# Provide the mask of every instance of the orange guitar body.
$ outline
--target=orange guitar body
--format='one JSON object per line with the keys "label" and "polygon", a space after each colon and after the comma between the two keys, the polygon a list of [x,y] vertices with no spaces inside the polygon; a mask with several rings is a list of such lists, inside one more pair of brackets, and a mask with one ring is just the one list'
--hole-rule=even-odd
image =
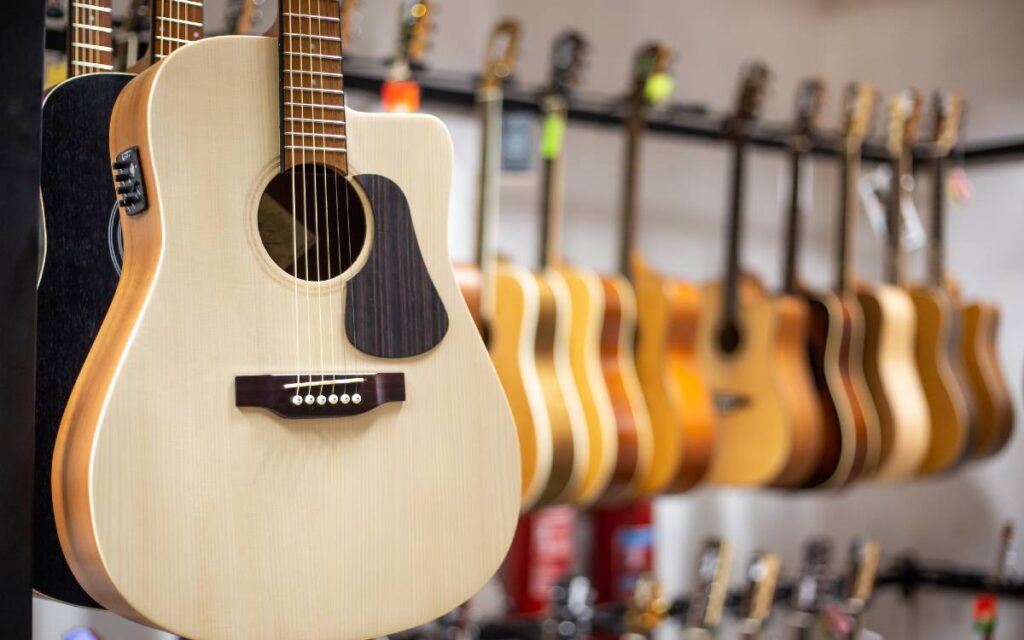
{"label": "orange guitar body", "polygon": [[1000,317],[999,309],[989,304],[977,302],[963,308],[963,339],[961,353],[968,375],[976,404],[978,424],[978,437],[970,455],[973,459],[988,457],[997,454],[1008,442],[1013,432],[1014,414],[1012,400],[999,361],[997,346],[997,339]]}
{"label": "orange guitar body", "polygon": [[700,315],[700,292],[695,286],[661,277],[640,260],[634,260],[634,277],[638,309],[637,370],[649,411],[654,442],[651,469],[644,486],[645,494],[682,492],[694,487],[704,476],[710,463],[714,441],[715,418],[712,397],[703,379],[697,351],[697,339]]}
{"label": "orange guitar body", "polygon": [[624,278],[616,276],[600,276],[605,300],[600,345],[602,371],[615,417],[617,437],[617,456],[610,482],[603,498],[604,502],[612,503],[635,498],[643,495],[643,484],[650,470],[653,442],[651,423],[635,366],[633,343],[636,333],[636,300],[634,290]]}

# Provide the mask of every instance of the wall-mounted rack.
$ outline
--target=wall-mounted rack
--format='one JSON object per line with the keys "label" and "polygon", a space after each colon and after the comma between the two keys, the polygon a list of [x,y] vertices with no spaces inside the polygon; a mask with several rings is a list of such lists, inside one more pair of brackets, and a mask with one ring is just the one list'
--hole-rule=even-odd
{"label": "wall-mounted rack", "polygon": [[[708,141],[724,141],[728,139],[726,126],[730,116],[696,103],[674,103],[652,114],[647,125],[650,131]],[[473,75],[420,69],[417,75],[423,99],[458,106],[470,108],[475,104],[477,78]],[[623,99],[619,97],[589,95],[580,93],[571,100],[569,119],[576,122],[613,127],[623,127]],[[954,155],[968,163],[975,164],[1014,161],[1024,158],[1024,135],[1015,137],[992,139],[964,143]],[[387,65],[380,60],[351,56],[346,57],[346,87],[378,92],[386,77]],[[788,123],[759,121],[749,141],[756,147],[779,150],[787,149],[790,134]],[[512,82],[505,90],[505,103],[508,108],[539,112],[541,89]],[[822,156],[838,156],[839,133],[822,130],[814,139],[813,153]],[[865,160],[880,162],[888,160],[884,145],[870,140],[864,147],[863,156]],[[929,147],[922,144],[915,154],[920,160],[928,157]]]}

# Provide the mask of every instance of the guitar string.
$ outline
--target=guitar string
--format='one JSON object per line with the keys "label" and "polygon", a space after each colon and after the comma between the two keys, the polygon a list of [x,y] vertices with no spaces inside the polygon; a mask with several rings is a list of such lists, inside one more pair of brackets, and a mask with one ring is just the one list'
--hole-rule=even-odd
{"label": "guitar string", "polygon": [[[344,211],[346,226],[347,256],[348,261],[354,262],[352,242],[351,219],[349,200],[354,195],[352,187],[349,181],[349,158],[347,150],[348,146],[348,129],[346,112],[342,109],[340,122],[344,123],[342,127],[345,136],[342,147],[346,150],[343,154],[345,171],[341,177],[343,186],[341,195],[344,199]],[[341,25],[339,17],[339,65],[339,86],[342,92],[341,97],[341,104],[344,109],[346,101],[344,93],[344,56],[345,44],[342,40]],[[352,333],[352,340],[353,344],[359,344],[358,331],[358,323],[353,310]],[[344,304],[348,305],[348,301],[346,296]],[[336,187],[338,179],[336,175],[335,181]],[[345,285],[347,291],[347,283]]]}
{"label": "guitar string", "polygon": [[[313,181],[312,186],[314,217],[316,290],[317,304],[317,320],[318,324],[317,339],[319,352],[321,383],[326,372],[324,357],[322,286],[323,280],[321,276],[321,247],[319,193],[317,187],[317,177],[316,154],[317,140],[316,133],[317,123],[310,122],[313,168]],[[317,51],[316,39],[308,38],[304,40],[309,43],[308,52],[312,55],[323,55],[321,51]],[[311,15],[320,16],[322,7],[319,0],[311,0],[311,11]],[[319,65],[322,72],[322,58],[316,58],[310,57],[310,72],[314,67],[314,60],[320,60]],[[316,105],[315,92],[307,91],[311,105]],[[323,20],[316,18],[317,34],[321,33]],[[323,396],[323,386],[317,388],[317,403]],[[311,72],[308,84],[310,89],[315,86],[314,76]],[[326,170],[326,150],[324,156],[324,166],[322,170]],[[315,20],[310,20],[310,35],[312,35],[312,24]],[[311,106],[310,112],[315,112],[316,108]],[[305,135],[301,144],[305,145]]]}
{"label": "guitar string", "polygon": [[[323,141],[323,147],[322,151],[323,161],[322,168],[324,205],[323,206],[325,227],[327,274],[327,282],[332,278],[332,254],[330,220],[330,212],[328,192],[328,167],[327,134],[326,125],[322,125]],[[328,290],[327,339],[330,345],[330,359],[329,364],[332,369],[336,362],[336,341],[332,337],[335,330],[335,321],[332,317],[332,300],[330,290]],[[324,67],[322,58],[320,58],[319,68],[321,81],[317,83],[311,79],[310,86],[323,88],[327,77],[323,75]],[[323,38],[322,19],[318,24],[318,39],[313,42],[328,42]],[[335,390],[336,385],[332,382],[329,396],[329,400],[337,401]],[[326,373],[330,370],[326,367],[322,367],[322,373]],[[326,94],[322,94],[322,100],[326,103]],[[316,51],[316,47],[312,46],[310,51]],[[331,374],[331,380],[338,378]],[[320,49],[319,53],[323,55],[324,51]],[[323,279],[319,284],[323,287]],[[321,395],[325,390],[321,387]],[[326,121],[326,112],[323,117]]]}
{"label": "guitar string", "polygon": [[[288,153],[291,158],[291,166],[289,170],[291,174],[291,200],[289,208],[292,220],[293,246],[293,280],[295,331],[296,363],[296,385],[301,385],[301,339],[298,285],[298,270],[297,199],[296,176],[297,172],[295,163],[297,153],[293,145],[292,149],[282,149],[282,153]],[[288,52],[293,47],[294,19],[294,11],[287,0],[281,0],[283,6],[287,1],[287,46],[283,51]],[[290,58],[286,55],[282,55],[282,80],[288,78],[289,103],[294,104],[294,86],[292,78],[295,74],[289,74]],[[283,138],[284,146],[289,146],[288,128],[282,123],[286,134]],[[301,386],[297,386],[294,398],[301,400]],[[282,115],[288,113],[289,108],[282,105]]]}
{"label": "guitar string", "polygon": [[[303,256],[305,277],[304,282],[304,294],[306,311],[307,347],[309,354],[310,367],[308,379],[310,385],[307,390],[306,399],[307,405],[312,396],[314,360],[313,351],[313,327],[310,286],[309,251],[308,196],[308,188],[306,154],[306,146],[303,142],[306,137],[306,104],[301,90],[299,98],[301,125],[300,143],[296,143],[292,135],[291,145],[299,147],[301,156],[300,175],[302,187],[303,240],[304,252]],[[300,71],[306,71],[303,55],[293,55],[292,58],[298,58]],[[299,0],[299,15],[313,15],[305,10],[303,0]],[[302,53],[301,43],[303,39],[299,38],[300,45],[298,49],[292,49],[293,54]],[[311,30],[311,18],[300,18],[300,30],[303,19],[308,22]],[[299,87],[302,88],[301,78],[307,74],[300,74]],[[313,109],[310,109],[310,119],[314,118]],[[312,11],[312,0],[308,11]],[[312,61],[308,71],[312,72]],[[302,29],[302,34],[308,33]]]}

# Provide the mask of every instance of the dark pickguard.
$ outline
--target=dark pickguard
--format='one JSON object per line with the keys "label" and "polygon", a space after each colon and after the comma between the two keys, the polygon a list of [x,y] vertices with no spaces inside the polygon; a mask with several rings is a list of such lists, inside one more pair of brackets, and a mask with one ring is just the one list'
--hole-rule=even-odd
{"label": "dark pickguard", "polygon": [[[115,199],[109,157],[109,125],[115,100],[132,76],[121,74],[91,74],[61,84],[46,97],[42,112],[42,154],[41,193],[45,215],[46,255],[38,295],[38,336],[35,511],[33,560],[34,588],[45,595],[73,604],[99,607],[78,584],[65,561],[56,531],[52,506],[50,474],[55,439],[66,402],[112,299],[120,275],[111,252],[117,252],[116,224],[110,225]],[[113,248],[109,230],[114,229]]]}
{"label": "dark pickguard", "polygon": [[427,271],[416,236],[408,203],[400,188],[388,178],[377,175],[360,175],[355,178],[368,197],[374,220],[373,242],[367,262],[348,284],[346,308],[346,332],[351,344],[364,353],[381,358],[406,358],[421,354],[438,345],[447,332],[449,324],[448,315]]}

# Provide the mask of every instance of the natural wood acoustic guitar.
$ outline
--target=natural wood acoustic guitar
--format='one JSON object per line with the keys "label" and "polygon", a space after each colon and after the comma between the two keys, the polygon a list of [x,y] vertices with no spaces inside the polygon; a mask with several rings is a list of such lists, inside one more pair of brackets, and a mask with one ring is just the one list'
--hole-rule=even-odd
{"label": "natural wood acoustic guitar", "polygon": [[902,203],[906,184],[900,180],[909,166],[912,144],[916,139],[921,107],[920,93],[912,90],[893,95],[889,103],[888,151],[891,157],[893,180],[886,208],[885,282],[872,285],[861,284],[858,296],[865,316],[864,372],[878,413],[881,438],[879,467],[874,475],[879,480],[908,480],[917,474],[927,454],[931,436],[927,401],[916,364],[915,347],[917,321],[912,298],[902,286]]}
{"label": "natural wood acoustic guitar", "polygon": [[[808,311],[808,330],[806,346],[809,367],[821,409],[823,433],[822,452],[805,486],[843,486],[863,472],[870,450],[869,424],[852,379],[859,374],[859,359],[851,360],[850,354],[855,331],[861,331],[860,326],[854,326],[854,317],[859,318],[859,310],[852,310],[842,292],[810,289],[800,281],[798,262],[802,221],[801,180],[804,158],[811,148],[825,89],[821,80],[811,79],[802,84],[798,92],[796,125],[790,140],[791,182],[785,245],[784,289],[788,294],[803,299]],[[856,87],[848,98],[848,121],[869,119],[874,95],[870,88]],[[855,142],[845,141],[859,147],[861,140],[859,136]],[[858,358],[861,338],[857,335]],[[855,360],[857,372],[850,370]],[[845,136],[854,135],[847,129]],[[874,450],[877,456],[877,437]],[[839,243],[847,242],[844,236]]]}
{"label": "natural wood acoustic guitar", "polygon": [[578,505],[588,505],[600,498],[611,479],[617,457],[618,444],[615,413],[601,367],[601,325],[604,309],[604,296],[600,278],[596,272],[566,263],[562,255],[562,233],[565,211],[565,130],[571,93],[579,80],[589,45],[580,33],[569,31],[558,36],[553,45],[551,57],[550,83],[542,104],[542,143],[543,183],[541,209],[543,215],[540,264],[544,269],[536,275],[553,291],[568,292],[570,308],[564,316],[569,319],[568,336],[560,339],[560,349],[564,350],[566,345],[572,376],[579,398],[587,433],[586,456],[579,446],[575,452],[585,464],[583,477],[570,501]]}
{"label": "natural wood acoustic guitar", "polygon": [[636,353],[637,370],[649,411],[653,438],[651,467],[643,486],[644,493],[652,495],[681,492],[693,488],[704,476],[710,462],[714,440],[715,417],[711,394],[703,379],[696,343],[700,318],[700,289],[692,284],[663,276],[646,262],[638,248],[638,222],[641,205],[640,163],[643,134],[646,127],[647,112],[654,98],[648,88],[666,69],[672,53],[665,45],[654,43],[641,50],[634,64],[633,88],[629,97],[626,130],[625,182],[622,203],[622,263],[629,266],[628,275],[636,292],[638,313]]}
{"label": "natural wood acoustic guitar", "polygon": [[[112,186],[109,159],[110,118],[116,99],[133,75],[115,72],[112,12],[110,0],[72,0],[69,9],[68,79],[51,89],[44,98],[41,117],[41,160],[40,191],[45,247],[38,286],[36,396],[36,445],[33,558],[33,587],[38,593],[76,605],[98,606],[76,581],[59,547],[51,489],[51,464],[60,421],[75,382],[108,309],[122,269],[122,237],[115,190]],[[142,69],[203,35],[203,3],[166,0],[155,3],[149,17],[153,23],[150,50],[140,63]]]}
{"label": "natural wood acoustic guitar", "polygon": [[733,150],[724,280],[705,287],[700,342],[703,366],[719,414],[715,449],[707,480],[715,484],[801,486],[812,474],[821,450],[820,410],[806,377],[806,310],[797,299],[783,294],[773,299],[754,276],[741,272],[741,256],[748,129],[758,112],[770,71],[757,62],[749,66],[743,79],[737,105],[729,126]]}
{"label": "natural wood acoustic guitar", "polygon": [[[945,185],[937,180],[932,186],[939,191],[932,194],[933,201],[929,245],[929,282],[910,289],[917,317],[916,362],[928,405],[931,438],[927,453],[920,469],[920,474],[931,474],[949,470],[962,461],[968,453],[974,436],[973,399],[968,397],[969,388],[960,382],[968,380],[960,356],[962,333],[961,314],[946,287],[944,259],[944,230],[945,224],[943,206]],[[933,164],[941,161],[939,155],[947,156],[955,144],[960,127],[962,99],[957,95],[937,93],[935,105],[935,135],[932,147]]]}
{"label": "natural wood acoustic guitar", "polygon": [[535,349],[540,308],[540,294],[536,281],[527,269],[510,262],[497,260],[497,239],[501,169],[502,126],[505,82],[514,70],[518,58],[519,24],[503,20],[493,29],[488,42],[483,73],[476,97],[482,133],[474,264],[455,266],[456,278],[473,317],[488,346],[493,362],[512,411],[520,444],[522,488],[522,509],[526,511],[535,506],[549,483],[553,459],[553,436],[537,365]]}
{"label": "natural wood acoustic guitar", "polygon": [[[338,0],[283,0],[280,38],[220,36],[181,48],[131,82],[118,99],[110,122],[114,171],[131,177],[133,191],[121,194],[125,263],[113,301],[72,393],[59,432],[53,464],[54,504],[62,547],[78,580],[91,596],[120,615],[197,640],[263,637],[357,640],[409,628],[454,609],[492,576],[508,549],[517,520],[521,487],[515,429],[505,396],[456,285],[446,248],[452,146],[446,127],[429,115],[360,114],[345,107]],[[275,250],[282,241],[292,249],[287,258]],[[281,217],[292,233],[279,237]]]}

